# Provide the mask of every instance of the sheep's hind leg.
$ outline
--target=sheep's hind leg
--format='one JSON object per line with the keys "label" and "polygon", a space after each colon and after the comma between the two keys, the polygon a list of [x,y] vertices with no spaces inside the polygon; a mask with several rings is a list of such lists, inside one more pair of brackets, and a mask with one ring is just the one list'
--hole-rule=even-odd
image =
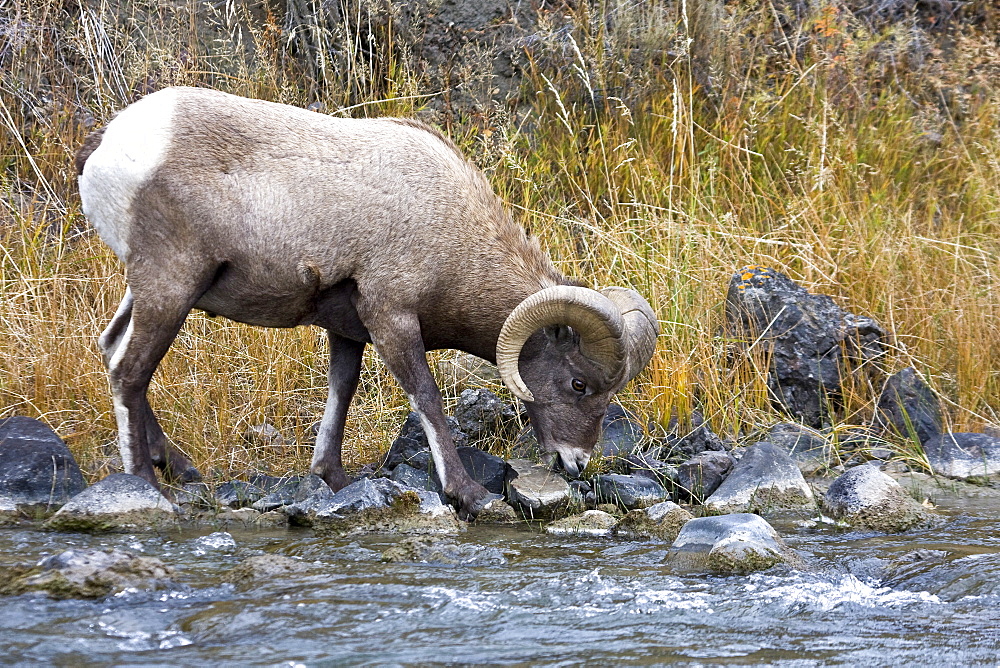
{"label": "sheep's hind leg", "polygon": [[444,413],[441,395],[426,360],[426,354],[420,332],[419,322],[415,316],[396,316],[390,327],[377,331],[369,327],[377,350],[410,399],[411,406],[420,416],[421,423],[428,438],[435,467],[445,493],[456,506],[462,519],[471,520],[490,502],[501,497],[491,493],[469,476],[457,453]]}
{"label": "sheep's hind leg", "polygon": [[[185,483],[201,480],[201,475],[188,459],[169,443],[153,414],[145,393],[142,397],[141,422],[145,425],[147,447],[150,453],[153,465],[162,470],[166,479],[171,482]],[[134,300],[130,289],[126,289],[123,299],[111,321],[98,340],[106,368],[111,371],[111,363],[123,341],[131,320]]]}
{"label": "sheep's hind leg", "polygon": [[338,491],[351,482],[344,470],[342,460],[342,446],[348,408],[358,386],[365,343],[344,338],[328,330],[330,355],[328,375],[329,381],[327,401],[316,442],[310,471],[322,477],[334,491]]}
{"label": "sheep's hind leg", "polygon": [[[191,467],[185,458],[171,460],[165,439],[156,443],[157,434],[162,434],[146,398],[149,383],[156,368],[180,329],[190,309],[203,289],[201,280],[186,282],[178,280],[175,270],[170,285],[152,285],[141,291],[133,285],[99,341],[108,369],[118,430],[119,447],[126,472],[140,476],[159,488],[153,465],[153,454],[160,454],[166,465],[176,465],[184,470]],[[154,448],[164,448],[163,453],[153,453]]]}

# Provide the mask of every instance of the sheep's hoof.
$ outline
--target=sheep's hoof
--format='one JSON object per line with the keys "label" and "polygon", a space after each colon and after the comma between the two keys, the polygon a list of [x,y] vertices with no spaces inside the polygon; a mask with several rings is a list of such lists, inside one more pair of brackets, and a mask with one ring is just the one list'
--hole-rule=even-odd
{"label": "sheep's hoof", "polygon": [[459,518],[464,521],[473,521],[486,506],[493,501],[504,498],[500,495],[488,492],[484,487],[474,483],[464,490],[465,494],[447,495],[454,500],[458,513]]}

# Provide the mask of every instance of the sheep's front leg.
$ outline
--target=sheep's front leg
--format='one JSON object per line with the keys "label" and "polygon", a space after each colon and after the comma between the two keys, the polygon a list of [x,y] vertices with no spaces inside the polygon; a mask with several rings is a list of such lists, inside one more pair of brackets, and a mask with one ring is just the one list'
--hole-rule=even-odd
{"label": "sheep's front leg", "polygon": [[491,501],[500,497],[489,492],[470,477],[459,458],[444,414],[441,396],[427,363],[419,322],[415,316],[396,316],[392,318],[391,327],[370,329],[374,344],[388,367],[409,397],[412,408],[418,413],[429,442],[434,463],[445,494],[456,506],[462,519],[472,520]]}
{"label": "sheep's front leg", "polygon": [[322,477],[335,492],[349,484],[350,480],[343,469],[342,456],[342,446],[348,408],[358,386],[365,343],[344,338],[328,330],[330,354],[328,377],[329,381],[328,398],[318,434],[310,471]]}

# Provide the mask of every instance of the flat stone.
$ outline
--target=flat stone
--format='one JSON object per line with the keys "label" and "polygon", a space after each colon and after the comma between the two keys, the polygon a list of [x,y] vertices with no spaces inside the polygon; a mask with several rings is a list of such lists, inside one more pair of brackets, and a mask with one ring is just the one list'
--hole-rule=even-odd
{"label": "flat stone", "polygon": [[616,474],[598,475],[593,481],[598,502],[613,503],[627,510],[647,507],[663,501],[669,497],[667,490],[655,480],[646,477]]}
{"label": "flat stone", "polygon": [[548,519],[556,516],[567,508],[571,499],[571,488],[565,479],[547,467],[535,464],[527,460],[514,459],[507,462],[517,475],[508,484],[508,499],[516,507],[520,508],[528,519]]}
{"label": "flat stone", "polygon": [[444,504],[436,493],[407,487],[386,478],[362,478],[341,490],[315,510],[312,519],[312,527],[319,532],[331,532],[347,535],[362,533],[395,533],[428,534],[457,533],[465,529],[464,523],[460,522],[451,506]]}
{"label": "flat stone", "polygon": [[127,551],[116,549],[107,552],[89,549],[71,549],[42,559],[33,567],[0,567],[0,595],[18,595],[33,591],[41,591],[56,599],[79,598],[103,598],[131,588],[149,590],[163,589],[169,586],[175,571],[157,558],[139,556]]}
{"label": "flat stone", "polygon": [[547,533],[559,535],[582,535],[609,536],[618,520],[615,516],[600,510],[588,510],[581,514],[571,516],[554,521],[544,528]]}
{"label": "flat stone", "polygon": [[699,454],[686,461],[677,467],[677,477],[678,485],[685,497],[700,501],[711,495],[722,483],[734,465],[734,459],[726,452],[714,451],[707,451]]}
{"label": "flat stone", "polygon": [[898,533],[912,528],[929,526],[937,523],[937,518],[933,513],[910,497],[896,481],[872,465],[856,466],[845,472],[831,484],[823,500],[823,510],[829,516],[855,527],[886,533]]}
{"label": "flat stone", "polygon": [[657,539],[672,543],[677,537],[682,527],[694,517],[689,512],[672,501],[665,501],[643,509],[631,510],[615,524],[614,535],[632,538]]}
{"label": "flat stone", "polygon": [[759,442],[748,449],[723,483],[705,502],[706,508],[715,513],[737,513],[809,508],[816,506],[813,493],[796,464],[783,449],[766,442]]}
{"label": "flat stone", "polygon": [[53,511],[86,488],[82,474],[75,460],[64,442],[45,423],[23,416],[14,416],[0,420],[0,515],[14,519],[20,517],[36,517]]}
{"label": "flat stone", "polygon": [[801,565],[801,559],[787,547],[773,527],[758,515],[743,513],[692,519],[685,524],[671,547],[670,558],[673,563],[687,569],[707,570],[727,574],[744,574],[767,569],[784,562],[795,566]]}
{"label": "flat stone", "polygon": [[814,475],[836,464],[834,450],[824,436],[817,431],[803,425],[785,422],[776,424],[770,428],[766,441],[786,451],[804,475]]}
{"label": "flat stone", "polygon": [[135,532],[154,531],[174,526],[178,520],[178,509],[152,485],[140,477],[117,472],[101,480],[71,499],[45,523],[44,528],[59,531],[109,532]]}
{"label": "flat stone", "polygon": [[971,433],[952,433],[948,432],[931,438],[922,445],[928,461],[934,474],[957,479],[984,479],[1000,474],[1000,439],[985,434]]}

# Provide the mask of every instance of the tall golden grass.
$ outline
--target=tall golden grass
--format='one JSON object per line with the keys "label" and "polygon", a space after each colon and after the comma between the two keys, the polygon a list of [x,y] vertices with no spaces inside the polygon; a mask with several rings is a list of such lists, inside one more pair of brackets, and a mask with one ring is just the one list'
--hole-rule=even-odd
{"label": "tall golden grass", "polygon": [[[544,16],[526,62],[520,106],[489,105],[437,115],[462,148],[482,166],[513,213],[537,234],[561,270],[597,285],[630,285],[647,295],[659,314],[664,334],[648,370],[620,398],[627,406],[662,423],[700,409],[716,430],[739,437],[784,418],[770,406],[762,365],[727,361],[722,306],[730,274],[747,263],[769,265],[856,312],[871,315],[894,334],[887,370],[914,364],[945,400],[951,428],[969,431],[1000,423],[1000,108],[994,17],[939,27],[917,21],[861,20],[842,2],[819,3],[804,17],[778,6],[708,3],[708,11],[685,15],[686,2],[607,2],[569,4],[557,13],[574,24],[568,33]],[[391,3],[342,2],[377,22],[297,16],[300,32],[285,31],[284,4],[134,2],[124,11],[108,0],[8,0],[0,3],[0,333],[0,416],[23,414],[42,418],[64,436],[90,476],[111,468],[115,426],[96,340],[125,289],[121,265],[88,228],[80,212],[71,157],[87,132],[143,93],[171,84],[198,85],[350,115],[413,115],[442,100],[393,33]],[[167,434],[209,475],[265,466],[276,472],[305,469],[311,429],[325,401],[325,345],[318,329],[263,330],[193,314],[154,379],[150,397]],[[348,463],[370,461],[388,445],[407,409],[404,397],[372,353],[348,421]],[[833,427],[870,420],[878,382],[850,385]],[[247,426],[268,420],[303,446],[257,452],[240,441]],[[372,35],[371,51],[326,49],[329,44]],[[441,375],[448,401],[463,388]]]}

